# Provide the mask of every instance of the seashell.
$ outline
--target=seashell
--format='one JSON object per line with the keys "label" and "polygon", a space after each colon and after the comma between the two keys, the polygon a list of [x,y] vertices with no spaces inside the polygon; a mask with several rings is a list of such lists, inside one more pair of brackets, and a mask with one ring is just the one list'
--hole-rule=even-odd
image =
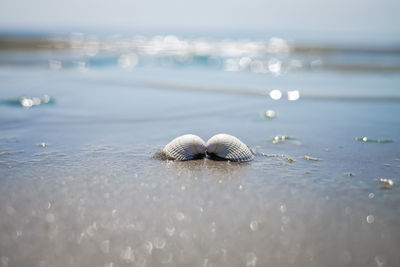
{"label": "seashell", "polygon": [[205,157],[206,149],[204,140],[197,136],[191,134],[187,134],[174,139],[164,147],[163,152],[169,159],[179,160],[183,161],[186,160],[197,159]]}
{"label": "seashell", "polygon": [[232,161],[239,162],[244,162],[251,161],[254,157],[249,147],[237,138],[231,135],[225,134],[217,134],[209,139],[206,145],[207,155],[213,158],[219,158]]}

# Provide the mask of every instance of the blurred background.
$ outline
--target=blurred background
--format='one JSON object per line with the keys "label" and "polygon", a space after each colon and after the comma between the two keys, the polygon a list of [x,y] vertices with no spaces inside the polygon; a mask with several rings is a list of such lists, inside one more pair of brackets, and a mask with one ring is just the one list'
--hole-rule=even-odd
{"label": "blurred background", "polygon": [[[99,82],[130,87],[142,87],[163,90],[225,92],[269,96],[274,100],[285,99],[296,100],[301,97],[312,99],[372,100],[397,101],[400,95],[397,85],[400,72],[400,36],[398,11],[400,6],[399,2],[394,0],[374,1],[343,0],[323,2],[314,0],[296,1],[226,0],[216,1],[129,1],[125,0],[109,1],[22,1],[2,0],[0,14],[0,67],[3,75],[26,77],[18,81],[23,84],[6,86],[7,78],[3,76],[2,104],[29,107],[43,104],[42,98],[52,97],[52,104],[57,90],[56,81],[76,79],[81,84],[86,81],[90,85]],[[70,101],[76,104],[86,98],[96,99],[100,102],[110,98],[110,92],[117,89],[108,87],[98,91],[95,97],[87,91],[69,89],[67,99],[75,95],[76,99]],[[43,81],[43,71],[48,71],[47,77],[56,80]],[[95,109],[82,110],[82,114],[89,113]],[[126,115],[126,110],[121,109],[122,115]]]}
{"label": "blurred background", "polygon": [[163,1],[141,1],[133,0],[99,1],[89,0],[83,1],[73,0],[68,2],[64,1],[39,0],[34,2],[25,0],[12,1],[8,0],[2,0],[2,7],[0,15],[0,24],[2,29],[11,31],[66,32],[73,30],[85,31],[96,30],[110,30],[112,34],[128,31],[132,33],[136,31],[158,30],[158,33],[171,34],[177,34],[179,30],[187,30],[186,34],[195,35],[205,32],[214,33],[220,31],[227,38],[236,36],[228,36],[233,32],[239,31],[258,30],[265,31],[260,37],[264,37],[269,34],[277,34],[287,38],[335,40],[341,43],[369,37],[371,43],[379,42],[383,43],[398,40],[399,32],[398,26],[399,20],[397,15],[399,8],[399,1],[392,0],[376,1],[372,0],[332,1],[323,2],[314,0],[294,1],[265,1],[259,0],[243,1],[239,0],[201,1],[185,1],[181,0]]}
{"label": "blurred background", "polygon": [[[129,56],[123,57],[118,62],[123,65],[129,61],[134,65],[146,65],[149,59],[140,60],[142,56],[152,59],[156,56],[172,56],[156,64],[173,65],[185,65],[210,63],[207,67],[218,67],[226,70],[243,69],[259,72],[269,72],[267,60],[279,54],[295,53],[292,57],[281,64],[282,69],[308,69],[314,67],[333,69],[361,71],[365,70],[398,72],[400,34],[398,13],[400,6],[399,2],[394,0],[374,1],[344,0],[323,2],[314,0],[296,1],[263,1],[259,0],[243,1],[239,0],[203,1],[136,1],[121,0],[113,1],[52,1],[48,0],[30,1],[19,1],[2,0],[0,14],[1,49],[77,50],[82,50],[88,56],[93,57],[104,51],[135,52],[138,58]],[[13,64],[12,59],[1,57],[1,64]],[[85,57],[82,63],[96,65]],[[116,63],[110,59],[103,64]],[[65,62],[61,67],[68,67],[69,63]],[[238,63],[242,57],[242,64]]]}

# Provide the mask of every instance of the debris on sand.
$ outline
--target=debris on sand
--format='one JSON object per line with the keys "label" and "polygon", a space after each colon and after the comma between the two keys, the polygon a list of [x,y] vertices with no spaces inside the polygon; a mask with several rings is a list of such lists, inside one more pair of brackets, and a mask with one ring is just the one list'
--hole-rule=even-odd
{"label": "debris on sand", "polygon": [[294,162],[293,158],[292,158],[288,156],[286,156],[286,160],[290,163],[293,163]]}
{"label": "debris on sand", "polygon": [[394,187],[395,186],[395,182],[394,184],[393,180],[384,178],[379,178],[379,180],[378,180],[381,185],[382,183],[382,189],[390,189]]}
{"label": "debris on sand", "polygon": [[278,135],[276,136],[272,139],[272,143],[275,144],[281,143],[287,140],[294,140],[295,138],[285,135]]}
{"label": "debris on sand", "polygon": [[306,160],[316,161],[320,161],[322,159],[313,157],[306,155],[305,155],[302,157]]}

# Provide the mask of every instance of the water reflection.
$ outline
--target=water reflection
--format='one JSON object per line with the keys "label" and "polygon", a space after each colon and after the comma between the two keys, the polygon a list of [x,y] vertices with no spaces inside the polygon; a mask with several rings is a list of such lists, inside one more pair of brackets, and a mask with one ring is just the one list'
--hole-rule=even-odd
{"label": "water reflection", "polygon": [[282,62],[276,59],[270,59],[268,63],[268,67],[269,71],[273,73],[273,74],[277,76],[281,74],[282,64]]}
{"label": "water reflection", "polygon": [[50,96],[46,94],[41,97],[31,97],[23,96],[19,98],[16,99],[0,100],[0,104],[4,104],[14,106],[18,106],[23,107],[28,109],[32,107],[49,104],[53,104],[55,103],[55,99],[50,97]]}
{"label": "water reflection", "polygon": [[[61,52],[58,57],[46,59],[48,67],[52,70],[60,70],[74,66],[73,62],[91,62],[85,66],[95,67],[102,66],[106,63],[110,65],[118,64],[122,67],[133,67],[137,65],[137,61],[139,58],[142,66],[165,66],[169,67],[184,66],[200,66],[221,69],[228,71],[241,71],[273,75],[278,76],[289,72],[323,70],[346,71],[372,71],[395,72],[400,71],[399,62],[400,53],[398,49],[385,47],[377,48],[330,46],[302,45],[277,37],[249,40],[243,40],[204,38],[184,38],[173,35],[137,36],[130,37],[117,35],[105,36],[88,35],[81,33],[73,33],[68,36],[41,38],[24,38],[0,37],[0,47],[6,51],[53,50]],[[15,59],[7,56],[3,62],[8,65],[21,64],[19,59]],[[66,51],[71,53],[73,60],[62,55]],[[42,62],[37,61],[32,63],[41,66]]]}
{"label": "water reflection", "polygon": [[49,59],[49,68],[54,71],[61,70],[62,68],[62,62],[58,60],[51,59],[50,61]]}
{"label": "water reflection", "polygon": [[126,69],[133,68],[137,65],[139,61],[139,57],[134,53],[129,53],[131,54],[122,54],[118,59],[118,64],[123,68],[128,68]]}
{"label": "water reflection", "polygon": [[270,91],[269,95],[271,98],[271,99],[275,100],[279,100],[282,96],[282,94],[280,90],[275,89],[271,91]]}
{"label": "water reflection", "polygon": [[300,97],[300,92],[297,90],[292,90],[294,91],[289,91],[287,92],[287,96],[289,101],[295,101],[299,99]]}

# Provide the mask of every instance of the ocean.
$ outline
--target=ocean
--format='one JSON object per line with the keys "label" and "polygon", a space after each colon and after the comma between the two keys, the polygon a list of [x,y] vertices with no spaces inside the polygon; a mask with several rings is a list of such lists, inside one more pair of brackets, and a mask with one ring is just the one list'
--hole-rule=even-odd
{"label": "ocean", "polygon": [[[250,34],[231,35],[222,33],[213,35],[169,34],[91,34],[74,32],[66,34],[3,33],[0,40],[0,257],[2,266],[332,266],[400,266],[400,87],[400,47],[397,41],[354,39],[350,42],[291,39],[287,37]],[[206,140],[218,133],[232,134],[248,145],[256,155],[253,161],[245,163],[205,159],[181,162],[160,160],[152,156],[175,137],[188,133],[195,134]]]}

